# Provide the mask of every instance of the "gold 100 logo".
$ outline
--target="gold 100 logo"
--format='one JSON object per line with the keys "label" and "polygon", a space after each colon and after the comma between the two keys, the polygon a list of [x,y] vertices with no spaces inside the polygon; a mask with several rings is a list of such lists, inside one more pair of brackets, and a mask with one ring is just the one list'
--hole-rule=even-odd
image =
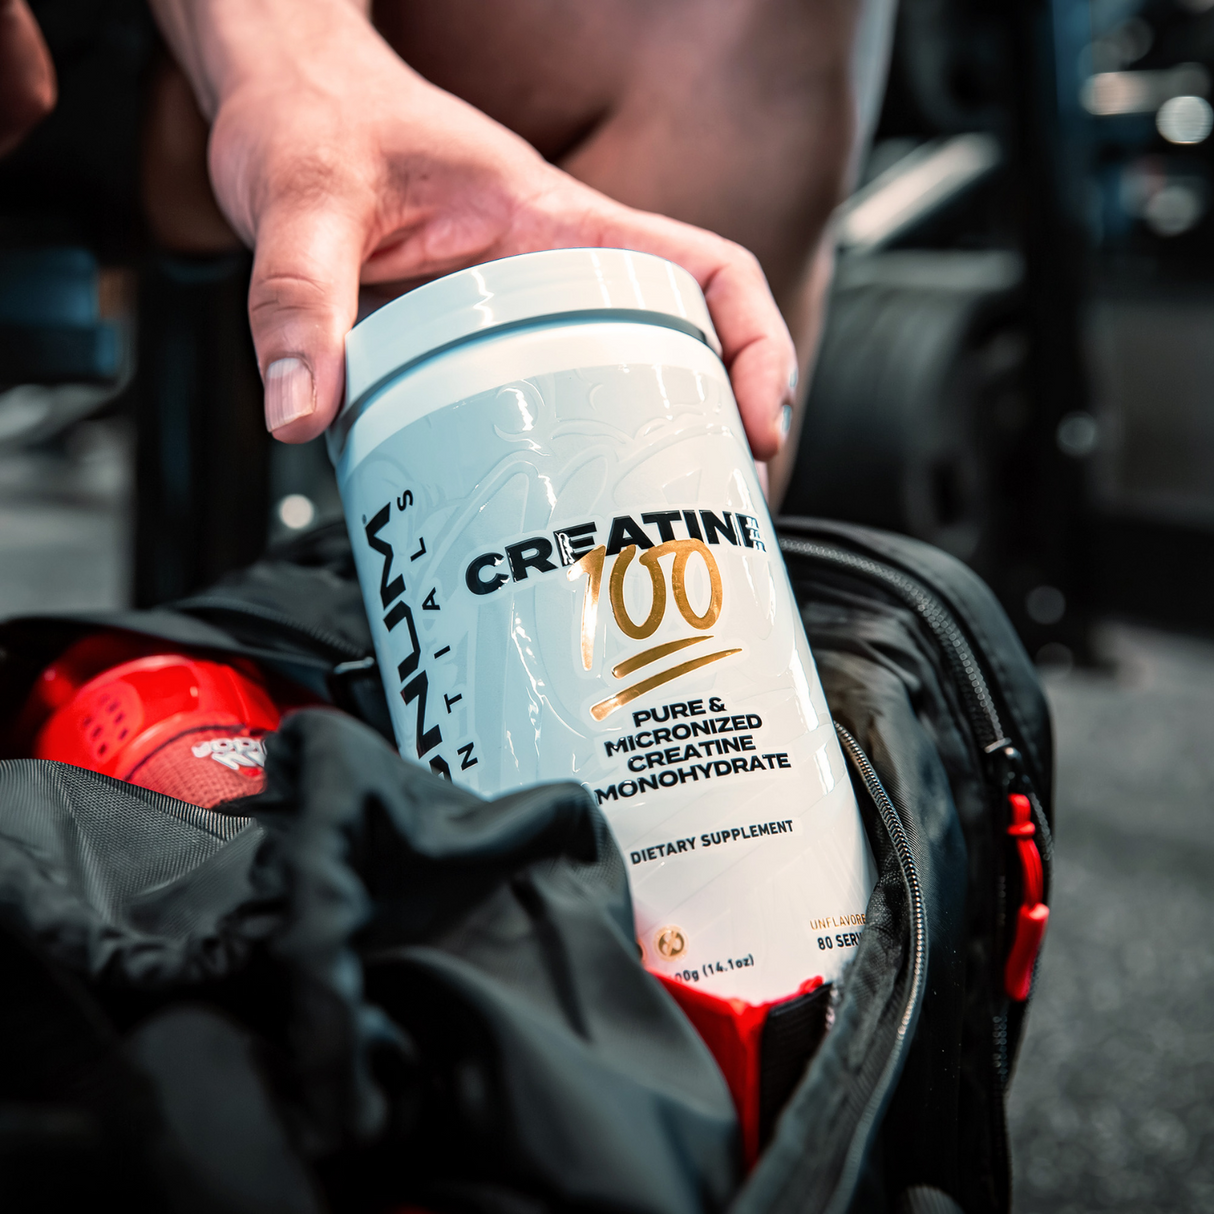
{"label": "gold 100 logo", "polygon": [[[708,641],[723,608],[723,583],[712,548],[723,545],[766,551],[757,518],[740,512],[672,509],[645,512],[638,521],[628,514],[611,519],[607,544],[593,545],[598,523],[591,521],[554,530],[551,540],[541,534],[505,546],[504,552],[484,552],[469,563],[464,575],[467,589],[477,596],[492,595],[510,582],[518,583],[565,566],[570,581],[585,580],[581,622],[581,658],[585,670],[593,670],[600,604],[605,576],[611,616],[619,630],[630,640],[643,641],[653,636],[666,616],[670,601],[694,634],[647,648],[613,666],[612,675],[619,680],[686,648]],[[737,647],[696,656],[626,687],[591,707],[591,717],[600,722],[614,711],[655,688],[709,664],[742,652]],[[640,552],[638,568],[649,576],[651,605],[644,618],[633,619],[625,600],[625,576]],[[691,561],[702,562],[711,590],[706,608],[699,613],[691,603],[686,586]],[[676,538],[674,527],[685,529],[688,538]],[[646,525],[657,529],[658,543],[645,529]],[[672,557],[668,574],[661,561]],[[614,557],[609,576],[606,572],[608,559]]]}
{"label": "gold 100 logo", "polygon": [[[665,642],[644,650],[614,665],[612,675],[619,679],[679,651],[712,638],[709,632],[719,617],[723,606],[723,584],[713,552],[699,539],[673,539],[649,548],[640,555],[640,567],[649,574],[652,601],[647,615],[638,622],[629,615],[624,592],[625,576],[637,553],[637,545],[624,546],[614,560],[608,584],[608,598],[613,619],[621,632],[632,640],[646,640],[655,633],[666,614],[668,601],[666,575],[660,563],[663,557],[674,556],[669,575],[671,596],[681,618],[700,634]],[[568,571],[570,581],[585,577],[581,624],[581,653],[584,670],[593,670],[599,611],[607,549],[601,544],[577,560]],[[614,711],[659,686],[709,664],[741,652],[737,647],[698,656],[649,676],[592,706],[590,715],[600,722]],[[710,598],[702,615],[692,607],[687,590],[688,565],[693,556],[702,560],[710,582]]]}

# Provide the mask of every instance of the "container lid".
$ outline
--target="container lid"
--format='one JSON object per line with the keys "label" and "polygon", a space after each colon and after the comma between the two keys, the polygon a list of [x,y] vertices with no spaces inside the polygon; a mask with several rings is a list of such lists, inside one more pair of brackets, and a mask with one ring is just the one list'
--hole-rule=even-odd
{"label": "container lid", "polygon": [[479,265],[446,276],[408,292],[366,317],[346,337],[346,398],[336,429],[345,432],[369,397],[413,364],[446,348],[495,331],[550,321],[555,323],[574,319],[633,320],[676,328],[706,343],[719,355],[721,350],[702,292],[692,275],[672,262],[650,254],[610,248],[576,248],[527,253]]}

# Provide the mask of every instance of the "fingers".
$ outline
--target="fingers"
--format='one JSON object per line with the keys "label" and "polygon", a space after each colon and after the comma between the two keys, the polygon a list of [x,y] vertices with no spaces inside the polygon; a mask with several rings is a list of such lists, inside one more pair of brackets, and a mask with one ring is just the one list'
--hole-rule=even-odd
{"label": "fingers", "polygon": [[362,226],[337,208],[295,196],[263,213],[259,223],[249,301],[251,327],[265,389],[265,423],[275,438],[288,442],[304,442],[320,434],[337,413],[344,391],[344,339],[356,316],[359,269],[364,256]]}
{"label": "fingers", "polygon": [[778,453],[790,430],[797,379],[797,359],[793,342],[756,258],[740,246],[689,225],[629,211],[605,227],[601,243],[651,252],[680,264],[695,277],[704,291],[754,459],[766,461]]}
{"label": "fingers", "polygon": [[765,461],[775,456],[788,436],[793,414],[794,394],[797,384],[797,361],[794,345],[756,260],[749,253],[728,256],[701,284],[722,345],[722,354],[755,460]]}

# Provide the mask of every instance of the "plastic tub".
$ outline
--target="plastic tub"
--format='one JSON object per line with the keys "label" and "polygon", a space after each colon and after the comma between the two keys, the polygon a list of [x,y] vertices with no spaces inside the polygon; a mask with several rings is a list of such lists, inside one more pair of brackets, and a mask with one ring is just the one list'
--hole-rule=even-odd
{"label": "plastic tub", "polygon": [[787,996],[811,976],[835,977],[855,949],[875,875],[854,797],[763,498],[703,295],[685,270],[652,256],[607,248],[525,254],[452,274],[396,299],[357,325],[347,339],[347,402],[328,438],[401,755],[488,796],[553,778],[581,781],[604,812],[628,865],[639,945],[649,969],[718,996],[761,1002]]}

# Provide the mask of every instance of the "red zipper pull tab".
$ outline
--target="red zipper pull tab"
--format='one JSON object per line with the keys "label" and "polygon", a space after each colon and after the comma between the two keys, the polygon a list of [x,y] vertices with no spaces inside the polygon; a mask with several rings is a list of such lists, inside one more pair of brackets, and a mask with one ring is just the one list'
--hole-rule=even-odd
{"label": "red zipper pull tab", "polygon": [[1043,888],[1043,867],[1035,836],[1036,830],[1031,817],[1032,806],[1028,797],[1018,793],[1008,795],[1011,817],[1006,833],[1016,841],[1021,866],[1022,884],[1022,902],[1018,910],[1012,945],[1005,967],[1005,991],[1012,1000],[1022,1002],[1029,997],[1035,963],[1049,919],[1049,908],[1042,902]]}

